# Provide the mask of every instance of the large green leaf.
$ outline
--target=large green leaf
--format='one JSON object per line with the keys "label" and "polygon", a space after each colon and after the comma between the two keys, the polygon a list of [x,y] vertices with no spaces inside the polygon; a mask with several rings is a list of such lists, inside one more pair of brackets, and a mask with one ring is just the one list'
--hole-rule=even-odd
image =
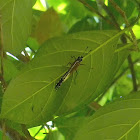
{"label": "large green leaf", "polygon": [[107,105],[99,110],[91,117],[86,120],[84,125],[80,129],[77,134],[74,140],[117,140],[139,140],[139,134],[140,110],[140,92],[136,92],[138,93],[134,93],[130,96],[124,99],[119,100],[113,103]]}
{"label": "large green leaf", "polygon": [[15,0],[0,0],[0,6],[1,22],[2,30],[3,42],[5,51],[7,51],[16,55],[20,53],[23,49],[25,47],[26,41],[30,33],[31,28],[32,12],[32,0],[21,0],[23,1]]}
{"label": "large green leaf", "polygon": [[[78,107],[82,106],[86,104],[94,99],[101,94],[110,83],[113,77],[127,55],[126,51],[115,52],[117,42],[119,37],[123,32],[111,31],[92,31],[90,32],[81,32],[69,35],[62,37],[49,40],[40,48],[36,56],[24,69],[14,80],[12,80],[6,91],[4,95],[3,101],[2,112],[2,117],[21,123],[30,124],[39,124],[46,121],[50,120],[55,115],[61,115],[72,111]],[[83,65],[78,68],[78,76],[75,71],[72,76],[65,82],[62,85],[58,90],[55,90],[55,86],[58,81],[63,74],[67,71],[67,64],[74,61],[71,55],[77,57],[83,55],[88,45],[88,51],[93,50],[83,58]]]}

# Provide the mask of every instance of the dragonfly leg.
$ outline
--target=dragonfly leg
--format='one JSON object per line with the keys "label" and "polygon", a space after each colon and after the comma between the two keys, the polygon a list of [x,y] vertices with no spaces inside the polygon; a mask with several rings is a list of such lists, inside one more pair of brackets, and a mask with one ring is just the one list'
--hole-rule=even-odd
{"label": "dragonfly leg", "polygon": [[76,61],[76,57],[75,56],[71,56],[72,59],[73,57]]}
{"label": "dragonfly leg", "polygon": [[68,65],[72,65],[73,64],[69,62],[67,65],[68,67]]}

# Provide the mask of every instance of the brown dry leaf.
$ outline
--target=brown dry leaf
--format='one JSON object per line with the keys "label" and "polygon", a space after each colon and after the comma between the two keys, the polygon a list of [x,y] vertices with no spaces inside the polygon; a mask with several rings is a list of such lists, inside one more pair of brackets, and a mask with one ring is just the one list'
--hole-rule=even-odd
{"label": "brown dry leaf", "polygon": [[41,15],[40,20],[38,23],[38,25],[37,25],[35,30],[32,34],[32,36],[36,38],[39,43],[39,44],[43,44],[42,43],[50,38],[61,35],[63,32],[63,30],[61,22],[59,16],[56,11],[52,8],[49,9],[44,13]]}

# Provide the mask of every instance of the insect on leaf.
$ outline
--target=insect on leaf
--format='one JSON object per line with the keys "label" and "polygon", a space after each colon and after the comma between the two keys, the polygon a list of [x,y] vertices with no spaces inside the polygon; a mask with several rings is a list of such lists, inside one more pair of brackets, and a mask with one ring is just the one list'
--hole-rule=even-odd
{"label": "insect on leaf", "polygon": [[[110,83],[112,81],[113,77],[126,57],[128,53],[124,51],[115,52],[116,47],[118,39],[123,32],[111,31],[88,31],[86,32],[81,32],[61,37],[48,40],[39,50],[36,56],[24,69],[10,84],[7,89],[3,99],[2,113],[2,117],[21,123],[29,124],[34,125],[51,120],[53,116],[65,114],[74,110],[88,103],[94,99],[101,94]],[[75,71],[63,84],[57,91],[55,88],[56,83],[60,80],[61,77],[68,69],[67,63],[76,61],[70,56],[75,56],[76,58],[81,55],[85,56],[80,64],[85,64],[80,66],[77,68],[78,75]],[[84,53],[87,46],[89,50]],[[90,49],[91,51],[88,53]]]}

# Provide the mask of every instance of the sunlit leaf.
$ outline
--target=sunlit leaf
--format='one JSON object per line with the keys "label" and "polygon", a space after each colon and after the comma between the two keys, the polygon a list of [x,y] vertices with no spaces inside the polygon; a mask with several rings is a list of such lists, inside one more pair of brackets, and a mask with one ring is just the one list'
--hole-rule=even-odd
{"label": "sunlit leaf", "polygon": [[[42,11],[46,11],[46,5],[45,4],[43,5],[42,1],[38,0],[36,0],[36,2],[34,6],[33,5],[33,9],[39,10]],[[44,4],[45,2],[45,0],[44,0]]]}
{"label": "sunlit leaf", "polygon": [[30,33],[31,28],[32,12],[32,0],[21,0],[23,1],[15,0],[0,0],[0,10],[1,18],[2,34],[4,49],[4,50],[14,54],[16,55],[20,53],[25,46],[26,44],[27,39]]}
{"label": "sunlit leaf", "polygon": [[137,140],[139,139],[139,135],[140,115],[140,92],[136,92],[138,93],[132,93],[132,95],[124,99],[116,101],[116,102],[110,104],[103,107],[99,110],[91,117],[86,120],[84,125],[79,130],[74,140],[89,140],[93,139],[98,140]]}
{"label": "sunlit leaf", "polygon": [[139,38],[140,40],[140,33],[139,35],[140,31],[140,26],[139,25],[135,25],[133,28],[133,30],[138,40]]}
{"label": "sunlit leaf", "polygon": [[[128,53],[125,51],[115,52],[116,47],[118,39],[123,32],[111,31],[92,31],[90,32],[81,32],[69,35],[62,37],[49,40],[41,47],[36,56],[21,72],[14,80],[12,80],[6,91],[4,95],[2,110],[2,117],[21,123],[30,124],[41,124],[42,122],[46,122],[52,119],[56,115],[61,115],[70,112],[74,110],[78,107],[83,106],[91,101],[101,94],[107,87],[111,82],[115,74],[126,57]],[[58,82],[60,78],[68,69],[67,63],[75,61],[71,56],[77,57],[82,55],[84,56],[82,64],[78,69],[78,75],[75,71],[73,74],[67,81],[63,83],[61,87],[57,91],[55,88],[56,83]],[[85,53],[85,51],[88,45],[88,49]]]}

